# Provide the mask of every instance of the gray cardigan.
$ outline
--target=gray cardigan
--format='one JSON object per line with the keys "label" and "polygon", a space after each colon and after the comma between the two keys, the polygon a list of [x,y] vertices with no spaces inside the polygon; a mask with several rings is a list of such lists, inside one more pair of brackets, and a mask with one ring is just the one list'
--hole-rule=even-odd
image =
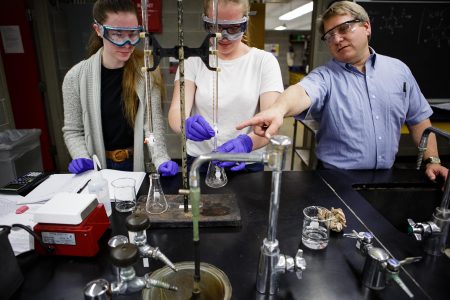
{"label": "gray cardigan", "polygon": [[[65,143],[72,158],[92,158],[93,153],[97,155],[104,169],[106,165],[105,150],[103,139],[101,116],[101,67],[102,47],[98,52],[87,59],[80,62],[69,70],[64,79],[62,87],[64,107],[64,125],[62,129]],[[136,90],[139,100],[134,129],[134,158],[133,167],[134,171],[144,171],[144,132],[148,135],[147,112],[145,101],[145,94],[144,79],[141,75],[136,84]],[[161,105],[161,91],[155,86],[151,87],[151,101],[153,126],[156,142],[154,149],[147,145],[148,152],[157,169],[164,162],[170,160],[166,148],[164,136],[164,126]]]}

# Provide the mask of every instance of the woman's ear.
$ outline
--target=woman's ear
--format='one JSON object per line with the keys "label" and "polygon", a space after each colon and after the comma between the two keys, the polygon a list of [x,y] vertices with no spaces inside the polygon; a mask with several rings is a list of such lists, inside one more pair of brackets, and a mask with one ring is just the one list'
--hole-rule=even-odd
{"label": "woman's ear", "polygon": [[92,26],[98,36],[101,38],[102,36],[101,32],[100,27],[99,25],[94,23]]}

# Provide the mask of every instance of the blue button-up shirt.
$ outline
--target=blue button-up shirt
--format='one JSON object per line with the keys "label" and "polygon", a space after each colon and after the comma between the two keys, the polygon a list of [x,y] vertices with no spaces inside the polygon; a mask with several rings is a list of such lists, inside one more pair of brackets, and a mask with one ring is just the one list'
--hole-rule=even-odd
{"label": "blue button-up shirt", "polygon": [[306,115],[321,123],[316,137],[316,154],[326,168],[355,169],[382,169],[391,168],[394,162],[399,143],[401,126],[405,123],[409,125],[414,125],[430,117],[432,112],[409,68],[399,60],[378,54],[370,48],[371,54],[365,65],[365,75],[351,65],[331,59],[326,65],[316,68],[299,83],[306,91],[310,98],[312,103]]}

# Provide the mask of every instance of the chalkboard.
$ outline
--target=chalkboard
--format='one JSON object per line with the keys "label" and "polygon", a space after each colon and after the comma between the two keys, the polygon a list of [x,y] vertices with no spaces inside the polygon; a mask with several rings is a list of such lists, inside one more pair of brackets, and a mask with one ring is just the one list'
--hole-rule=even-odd
{"label": "chalkboard", "polygon": [[450,99],[450,1],[372,1],[368,2],[362,1],[356,1],[368,11],[371,22],[372,30],[372,36],[369,44],[378,53],[397,58],[409,66],[420,87],[422,92],[427,99]]}

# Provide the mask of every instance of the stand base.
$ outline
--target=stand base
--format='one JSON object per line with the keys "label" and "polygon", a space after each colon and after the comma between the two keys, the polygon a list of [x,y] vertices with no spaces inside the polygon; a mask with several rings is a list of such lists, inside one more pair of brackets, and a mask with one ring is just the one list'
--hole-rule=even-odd
{"label": "stand base", "polygon": [[[178,291],[171,291],[153,287],[147,289],[143,289],[142,296],[142,300],[151,299],[191,299],[194,281],[194,262],[184,262],[176,263],[175,265],[179,272],[174,272],[166,266],[153,272],[150,277],[150,278],[166,282],[178,287]],[[232,288],[229,280],[225,273],[216,267],[206,263],[200,263],[200,294],[199,299],[207,300],[231,299],[232,292]]]}
{"label": "stand base", "polygon": [[[240,210],[235,195],[231,194],[202,194],[200,200],[201,202],[199,224],[200,227],[237,227],[241,226],[241,219]],[[159,214],[148,214],[145,209],[146,196],[141,196],[137,202],[139,203],[136,209],[136,213],[146,213],[149,217],[152,228],[169,228],[192,227],[192,218],[191,207],[186,214],[183,207],[184,199],[183,195],[165,195],[167,201],[169,206],[166,212]]]}

